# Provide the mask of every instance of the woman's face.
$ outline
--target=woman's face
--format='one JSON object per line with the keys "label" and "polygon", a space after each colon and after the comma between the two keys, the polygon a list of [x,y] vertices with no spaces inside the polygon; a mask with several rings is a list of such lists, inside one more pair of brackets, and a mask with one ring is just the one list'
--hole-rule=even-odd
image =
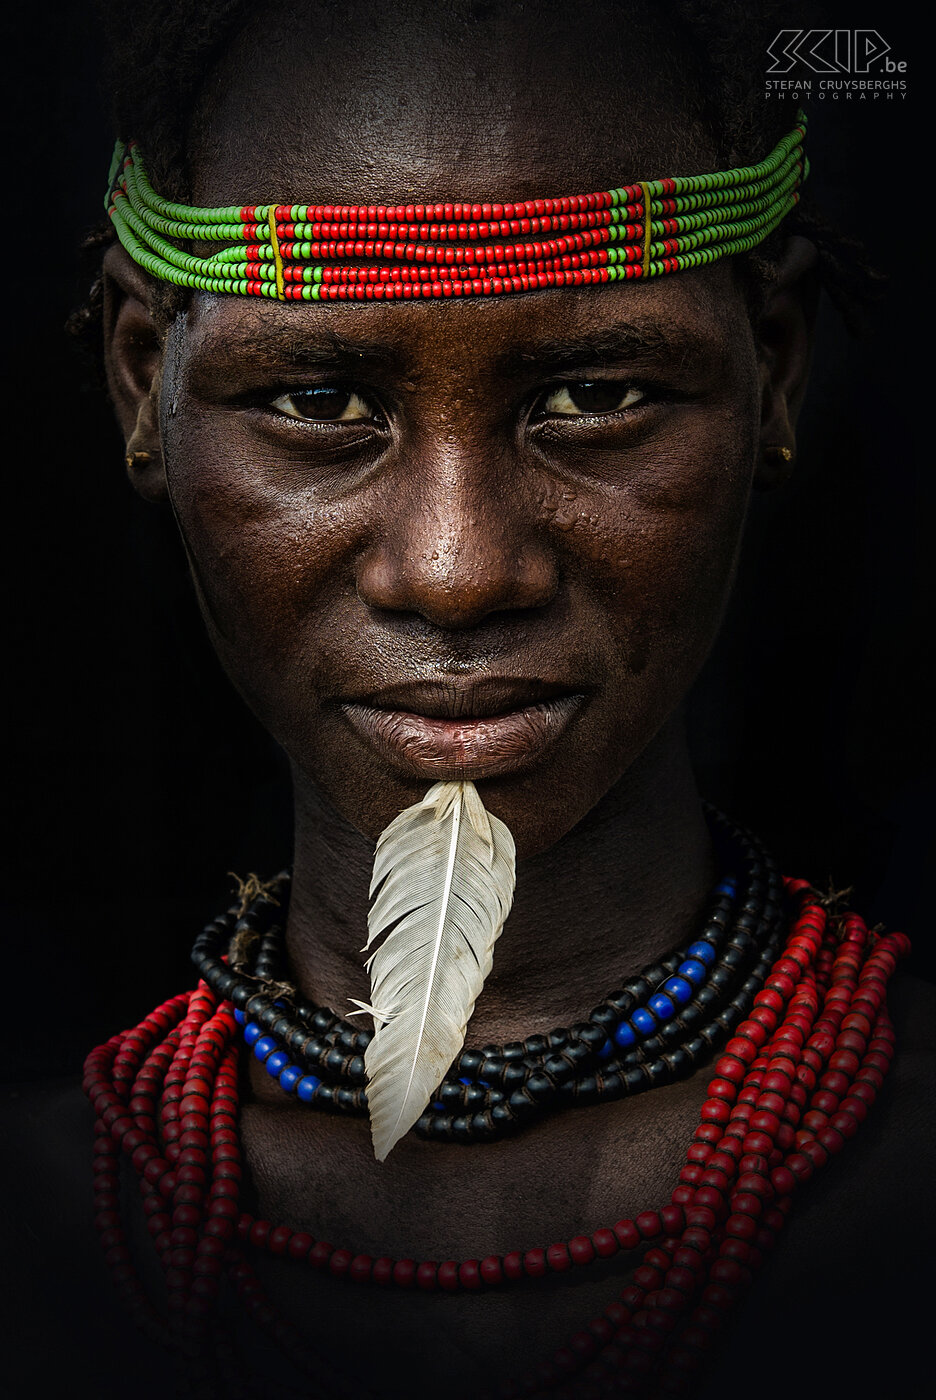
{"label": "woman's face", "polygon": [[[198,295],[170,332],[162,381],[162,439],[169,489],[214,645],[236,686],[289,755],[299,778],[317,783],[343,815],[371,838],[438,778],[473,778],[487,805],[513,829],[522,856],[549,846],[584,816],[644,749],[682,700],[713,640],[731,581],[757,449],[761,384],[749,318],[729,265],[650,281],[443,303],[294,305]],[[201,162],[199,202],[228,202],[256,185],[265,161],[283,198],[388,197],[399,176],[400,133],[376,131],[364,158],[351,136],[310,157],[296,135],[287,149],[254,125],[247,143],[218,139]],[[571,180],[543,164],[532,139],[505,140],[492,170],[448,164],[443,130],[439,171],[421,172],[425,194],[499,198],[607,187],[606,159]],[[623,168],[618,180],[683,172]],[[571,116],[551,115],[560,145]]]}

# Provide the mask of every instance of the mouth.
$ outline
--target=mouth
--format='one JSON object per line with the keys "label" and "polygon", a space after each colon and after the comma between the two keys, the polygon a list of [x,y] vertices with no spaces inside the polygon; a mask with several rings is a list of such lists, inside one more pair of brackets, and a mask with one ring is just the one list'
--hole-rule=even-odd
{"label": "mouth", "polygon": [[433,780],[473,780],[514,774],[534,765],[565,731],[586,700],[585,693],[559,684],[507,678],[485,678],[471,682],[401,684],[359,699],[342,702],[341,709],[348,723],[380,756],[407,774]]}

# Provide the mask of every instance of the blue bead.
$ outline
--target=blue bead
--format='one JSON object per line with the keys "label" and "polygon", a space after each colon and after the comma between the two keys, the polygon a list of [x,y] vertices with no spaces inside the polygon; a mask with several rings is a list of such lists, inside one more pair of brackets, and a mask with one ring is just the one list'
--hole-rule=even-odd
{"label": "blue bead", "polygon": [[282,1070],[289,1062],[288,1054],[284,1051],[280,1050],[274,1052],[267,1058],[265,1066],[269,1074],[277,1078]]}
{"label": "blue bead", "polygon": [[653,1013],[660,1019],[666,1019],[674,1014],[675,1010],[675,1006],[670,997],[661,993],[657,993],[650,997],[648,1002],[648,1006]]}
{"label": "blue bead", "polygon": [[737,881],[732,877],[728,877],[715,886],[715,893],[733,896],[737,893]]}
{"label": "blue bead", "polygon": [[614,1039],[620,1047],[626,1048],[636,1043],[636,1035],[633,1028],[628,1021],[623,1021],[616,1029],[614,1035]]}
{"label": "blue bead", "polygon": [[599,1060],[605,1060],[609,1058],[613,1049],[613,1045],[611,1039],[606,1039],[598,1052],[598,1056]]}
{"label": "blue bead", "polygon": [[703,962],[708,966],[715,962],[716,952],[713,946],[707,941],[701,940],[692,944],[688,950],[688,956]]}
{"label": "blue bead", "polygon": [[459,1082],[466,1086],[470,1086],[474,1082],[470,1079],[465,1077],[460,1077]]}
{"label": "blue bead", "polygon": [[638,1032],[642,1034],[651,1034],[656,1028],[656,1020],[652,1013],[645,1007],[635,1009],[630,1018],[631,1023]]}
{"label": "blue bead", "polygon": [[234,1011],[234,1016],[237,1023],[241,1025],[245,1024],[247,1019],[245,1011],[241,1008],[236,1008]]}
{"label": "blue bead", "polygon": [[444,1104],[440,1101],[433,1101],[431,1106],[434,1111],[444,1111]]}
{"label": "blue bead", "polygon": [[707,970],[704,964],[694,959],[688,959],[680,965],[678,971],[679,975],[685,978],[695,985],[702,983],[705,979]]}
{"label": "blue bead", "polygon": [[308,1075],[300,1079],[296,1086],[296,1091],[299,1098],[307,1102],[311,1100],[321,1081],[314,1076]]}
{"label": "blue bead", "polygon": [[279,1081],[282,1088],[288,1092],[291,1092],[302,1075],[301,1069],[292,1064],[288,1064],[279,1074]]}
{"label": "blue bead", "polygon": [[486,1088],[490,1088],[491,1087],[489,1082],[482,1079],[479,1079],[477,1082],[482,1086]]}
{"label": "blue bead", "polygon": [[263,1036],[256,1041],[253,1047],[254,1054],[258,1060],[263,1061],[276,1049],[276,1041],[271,1037],[267,1036]]}
{"label": "blue bead", "polygon": [[663,985],[663,990],[679,1004],[684,1004],[691,999],[693,992],[692,984],[677,975],[666,980]]}
{"label": "blue bead", "polygon": [[244,1032],[244,1041],[248,1046],[252,1046],[262,1035],[262,1029],[257,1023],[251,1022],[246,1025]]}

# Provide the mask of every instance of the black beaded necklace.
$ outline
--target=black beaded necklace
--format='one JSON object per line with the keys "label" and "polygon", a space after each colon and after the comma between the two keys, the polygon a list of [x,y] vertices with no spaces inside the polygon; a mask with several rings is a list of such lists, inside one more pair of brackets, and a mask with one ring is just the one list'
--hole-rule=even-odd
{"label": "black beaded necklace", "polygon": [[[552,1110],[622,1098],[687,1077],[725,1042],[748,1013],[778,952],[783,932],[780,872],[757,839],[709,807],[707,813],[722,872],[696,940],[646,968],[596,1007],[585,1021],[504,1045],[462,1050],[415,1129],[419,1135],[435,1140],[471,1143],[495,1139]],[[367,1113],[364,1054],[372,1033],[355,1027],[332,1011],[300,1000],[282,979],[285,969],[284,924],[290,876],[287,870],[207,926],[197,940],[191,956],[202,978],[220,996],[231,1001],[255,1055],[285,1090],[322,1109],[359,1115]]]}

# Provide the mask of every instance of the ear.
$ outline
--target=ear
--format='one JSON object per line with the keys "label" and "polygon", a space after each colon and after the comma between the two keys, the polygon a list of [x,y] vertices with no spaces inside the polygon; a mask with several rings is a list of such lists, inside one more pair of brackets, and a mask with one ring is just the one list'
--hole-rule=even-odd
{"label": "ear", "polygon": [[159,339],[150,310],[151,284],[146,275],[119,244],[113,244],[104,257],[104,337],[107,383],[126,445],[126,467],[132,483],[142,496],[153,501],[164,501],[168,495],[163,464],[159,428],[159,402],[162,353]]}
{"label": "ear", "polygon": [[754,475],[754,486],[767,490],[785,481],[792,472],[795,460],[795,428],[808,377],[819,291],[817,253],[814,245],[802,236],[792,236],[787,241],[776,279],[756,328],[761,378],[761,421],[759,462]]}

